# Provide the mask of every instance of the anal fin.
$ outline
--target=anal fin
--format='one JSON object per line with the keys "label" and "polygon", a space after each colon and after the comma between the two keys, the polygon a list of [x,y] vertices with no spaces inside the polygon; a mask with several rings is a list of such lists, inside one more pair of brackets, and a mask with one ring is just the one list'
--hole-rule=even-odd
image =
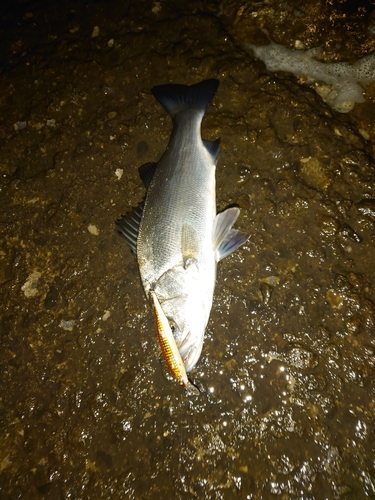
{"label": "anal fin", "polygon": [[149,162],[142,165],[138,168],[139,175],[145,186],[147,190],[148,189],[154,174],[157,167],[157,163],[153,162]]}
{"label": "anal fin", "polygon": [[249,235],[234,229],[231,229],[218,248],[217,253],[217,260],[218,262],[233,252],[247,241],[249,237]]}
{"label": "anal fin", "polygon": [[233,252],[248,240],[249,235],[231,228],[239,216],[240,210],[236,207],[232,207],[216,215],[214,222],[213,233],[213,247],[216,253],[216,257],[218,262]]}

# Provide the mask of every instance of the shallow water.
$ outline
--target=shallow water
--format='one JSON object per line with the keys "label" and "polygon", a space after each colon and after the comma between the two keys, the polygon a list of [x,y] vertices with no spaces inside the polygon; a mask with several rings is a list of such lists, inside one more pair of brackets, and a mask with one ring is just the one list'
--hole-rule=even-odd
{"label": "shallow water", "polygon": [[[1,498],[158,499],[162,497],[224,499],[241,498],[361,499],[375,497],[374,424],[375,376],[375,314],[374,269],[375,176],[372,146],[358,130],[372,113],[371,101],[357,107],[351,115],[336,114],[315,93],[288,74],[272,75],[241,46],[246,34],[253,44],[266,23],[274,40],[286,25],[285,37],[306,35],[314,19],[332,33],[327,4],[308,4],[303,15],[275,2],[266,8],[250,2],[245,13],[238,2],[224,3],[177,2],[174,6],[148,1],[139,6],[115,2],[73,3],[21,2],[2,7],[1,140],[0,248],[1,340],[0,368],[1,398],[0,484]],[[219,265],[214,304],[200,361],[191,376],[202,392],[184,392],[170,377],[160,356],[152,314],[144,298],[135,261],[125,243],[114,231],[114,221],[142,199],[143,188],[136,169],[143,163],[160,158],[172,129],[170,119],[150,93],[151,86],[169,82],[194,83],[208,77],[219,77],[220,89],[203,122],[203,137],[212,141],[220,136],[222,145],[217,171],[217,203],[220,210],[235,202],[242,210],[236,227],[251,234],[247,244]],[[371,37],[358,39],[359,50],[371,47]],[[337,21],[334,40],[347,31]]]}

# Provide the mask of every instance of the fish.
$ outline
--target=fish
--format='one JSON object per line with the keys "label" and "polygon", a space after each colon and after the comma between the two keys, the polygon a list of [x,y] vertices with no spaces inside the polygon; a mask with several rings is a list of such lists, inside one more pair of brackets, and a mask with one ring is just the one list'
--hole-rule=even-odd
{"label": "fish", "polygon": [[[171,116],[173,123],[173,129],[166,149],[158,162],[147,163],[139,168],[139,174],[146,188],[145,198],[131,211],[117,221],[119,231],[125,238],[137,260],[141,279],[146,297],[153,303],[154,313],[159,306],[169,325],[169,348],[173,337],[183,363],[186,373],[190,373],[196,365],[201,355],[205,332],[213,302],[217,263],[245,243],[249,235],[232,228],[240,213],[239,207],[230,207],[220,213],[216,213],[216,186],[215,174],[221,140],[208,141],[201,138],[201,123],[208,106],[216,94],[219,84],[218,79],[209,79],[193,85],[168,84],[156,86],[151,89],[152,94]],[[160,328],[167,329],[164,321],[162,328],[155,312],[160,340]],[[172,375],[178,379],[169,362],[166,360]]]}

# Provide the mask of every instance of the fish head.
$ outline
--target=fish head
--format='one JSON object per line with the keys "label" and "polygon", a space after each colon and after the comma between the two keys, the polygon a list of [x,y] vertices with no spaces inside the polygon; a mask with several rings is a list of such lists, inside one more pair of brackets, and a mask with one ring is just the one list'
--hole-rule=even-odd
{"label": "fish head", "polygon": [[178,349],[184,364],[186,372],[190,372],[195,366],[198,361],[201,354],[206,323],[201,302],[196,297],[189,295],[182,295],[173,297],[167,300],[162,302],[161,306],[168,321]]}
{"label": "fish head", "polygon": [[190,372],[195,366],[198,361],[201,354],[203,343],[205,330],[211,306],[211,301],[207,299],[202,291],[202,287],[197,279],[184,271],[183,267],[181,270],[173,270],[166,272],[158,282],[154,290],[159,300],[164,313],[167,318],[178,349],[185,366],[186,372]]}

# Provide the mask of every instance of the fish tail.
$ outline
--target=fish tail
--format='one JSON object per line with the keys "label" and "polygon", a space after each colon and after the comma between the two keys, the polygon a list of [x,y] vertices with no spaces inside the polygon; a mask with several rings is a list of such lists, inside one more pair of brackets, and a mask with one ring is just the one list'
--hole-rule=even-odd
{"label": "fish tail", "polygon": [[182,111],[194,109],[201,112],[203,116],[208,106],[215,95],[219,85],[219,81],[216,79],[209,79],[190,86],[177,84],[169,84],[157,86],[151,89],[153,95],[173,118],[180,112]]}

